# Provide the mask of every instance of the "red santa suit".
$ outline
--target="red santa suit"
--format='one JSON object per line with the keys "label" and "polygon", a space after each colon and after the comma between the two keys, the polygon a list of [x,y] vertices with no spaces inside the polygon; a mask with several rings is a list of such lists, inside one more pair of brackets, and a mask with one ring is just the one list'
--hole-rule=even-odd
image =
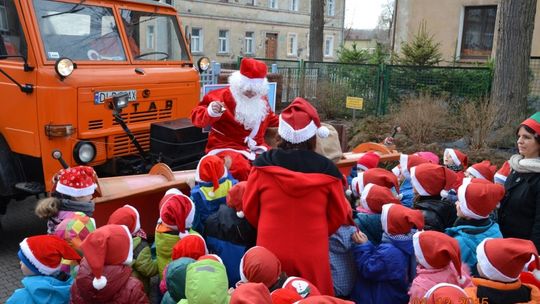
{"label": "red santa suit", "polygon": [[[289,275],[302,277],[313,283],[324,294],[333,296],[333,286],[329,261],[329,238],[342,224],[352,224],[351,209],[344,195],[342,176],[333,162],[313,151],[273,149],[259,156],[253,164],[254,166],[249,176],[244,196],[243,209],[246,219],[258,230],[257,245],[267,248],[277,256],[282,264],[282,269]],[[314,136],[317,129],[314,125],[308,134],[302,134],[302,142]],[[281,132],[283,121],[280,117],[279,135],[289,142],[298,143]]]}
{"label": "red santa suit", "polygon": [[[246,180],[251,167],[250,162],[254,160],[257,155],[271,148],[265,143],[264,136],[268,127],[277,127],[279,118],[271,111],[266,96],[261,97],[266,107],[266,116],[257,124],[247,127],[236,119],[237,102],[230,87],[209,92],[192,112],[192,122],[195,126],[203,128],[209,126],[211,127],[205,153],[222,157],[228,155],[232,157],[232,166],[230,170],[232,175],[239,180]],[[264,63],[247,57],[242,62],[239,74],[234,75],[237,81],[241,81],[244,88],[254,85],[268,85],[265,79],[267,68]],[[222,113],[214,113],[211,107],[211,103],[217,101],[223,103],[226,110]]]}

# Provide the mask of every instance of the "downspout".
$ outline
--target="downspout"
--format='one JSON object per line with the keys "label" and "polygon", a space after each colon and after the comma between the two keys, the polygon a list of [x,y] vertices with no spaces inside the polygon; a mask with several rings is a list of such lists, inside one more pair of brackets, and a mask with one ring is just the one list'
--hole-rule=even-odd
{"label": "downspout", "polygon": [[395,0],[392,24],[392,31],[391,44],[391,48],[392,52],[395,52],[394,48],[395,44],[395,39],[397,23],[397,16],[398,4],[398,0]]}
{"label": "downspout", "polygon": [[346,0],[343,0],[343,9],[341,31],[341,46],[344,46],[345,41],[344,38],[345,27],[344,26],[345,22],[346,4]]}

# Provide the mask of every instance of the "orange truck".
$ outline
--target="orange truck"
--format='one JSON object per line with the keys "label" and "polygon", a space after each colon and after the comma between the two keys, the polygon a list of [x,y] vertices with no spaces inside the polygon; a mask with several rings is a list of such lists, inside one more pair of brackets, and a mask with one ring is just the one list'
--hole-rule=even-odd
{"label": "orange truck", "polygon": [[2,107],[0,114],[0,213],[5,213],[5,207],[12,198],[18,199],[51,190],[51,177],[63,166],[87,165],[94,166],[100,176],[112,176],[146,172],[152,162],[149,157],[150,147],[150,134],[152,126],[189,117],[191,110],[198,103],[200,94],[199,71],[207,69],[207,58],[198,61],[195,66],[177,12],[172,6],[155,1],[115,0],[5,0],[0,3],[0,93]]}

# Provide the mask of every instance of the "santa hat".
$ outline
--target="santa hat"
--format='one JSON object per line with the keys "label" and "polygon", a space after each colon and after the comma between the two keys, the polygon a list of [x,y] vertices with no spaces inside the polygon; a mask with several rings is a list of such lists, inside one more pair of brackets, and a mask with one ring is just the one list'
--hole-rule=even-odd
{"label": "santa hat", "polygon": [[291,290],[296,291],[303,299],[310,296],[321,295],[321,294],[317,287],[313,284],[307,280],[299,277],[291,276],[283,284],[282,288]]}
{"label": "santa hat", "polygon": [[426,304],[433,304],[440,303],[441,299],[446,299],[442,302],[447,303],[456,303],[454,304],[463,303],[463,299],[468,299],[467,293],[460,287],[456,285],[447,283],[440,283],[435,285],[430,289],[426,293],[424,297],[427,301]]}
{"label": "santa hat", "polygon": [[58,181],[54,190],[59,193],[73,197],[80,197],[89,195],[93,194],[97,186],[95,182],[96,182],[97,178],[96,174],[92,167],[84,166],[78,166],[70,168],[61,171],[58,177]]}
{"label": "santa hat", "polygon": [[399,165],[395,165],[397,166],[394,166],[391,170],[392,173],[397,177],[399,177],[401,174],[401,169]]}
{"label": "santa hat", "polygon": [[404,177],[409,178],[410,176],[410,169],[414,167],[421,164],[428,163],[429,161],[419,156],[415,155],[413,155],[401,154],[400,157],[399,164],[401,171],[401,173]]}
{"label": "santa hat", "polygon": [[240,262],[239,270],[242,283],[243,282],[248,282],[263,283],[269,288],[276,283],[281,273],[281,264],[279,260],[272,252],[265,248],[260,246],[255,246],[246,251]]}
{"label": "santa hat", "polygon": [[223,264],[223,260],[216,254],[206,254],[201,256],[196,260],[198,261],[207,260],[211,260],[216,262],[220,262],[218,263]]}
{"label": "santa hat", "polygon": [[356,196],[362,193],[366,185],[370,183],[385,187],[390,189],[395,188],[397,193],[399,193],[399,183],[396,176],[388,170],[381,168],[374,168],[372,169],[368,169],[367,171],[358,173],[357,177],[353,178],[351,182],[351,188]]}
{"label": "santa hat", "polygon": [[369,169],[375,168],[377,167],[379,163],[380,157],[377,153],[371,152],[367,152],[357,160],[357,169],[365,171]]}
{"label": "santa hat", "polygon": [[[537,250],[533,242],[528,240],[513,238],[501,238],[495,239],[487,238],[478,245],[476,250],[478,262],[478,267],[481,272],[482,276],[488,279],[508,283],[518,280],[520,274],[533,258],[536,260],[536,267],[540,266]],[[540,279],[540,270],[537,268],[532,271],[536,279]]]}
{"label": "santa hat", "polygon": [[474,219],[483,219],[488,218],[490,213],[494,210],[500,201],[504,197],[505,191],[503,186],[498,184],[494,184],[485,180],[466,178],[458,189],[458,204],[463,214],[467,217]]}
{"label": "santa hat", "polygon": [[260,283],[245,283],[247,284],[242,284],[236,288],[232,294],[229,304],[272,304],[272,299],[270,293],[268,289],[264,284]]}
{"label": "santa hat", "polygon": [[463,169],[467,167],[468,158],[467,157],[464,153],[457,149],[447,148],[444,152],[444,156],[445,158],[448,154],[450,156],[456,166],[463,166]]}
{"label": "santa hat", "polygon": [[81,255],[80,247],[83,240],[91,233],[96,230],[96,226],[95,222],[93,218],[89,217],[83,212],[74,212],[70,217],[66,218],[60,222],[56,228],[54,234],[55,235],[64,240],[69,244],[71,248],[75,249]]}
{"label": "santa hat", "polygon": [[134,207],[127,204],[122,207],[117,209],[111,214],[107,223],[108,224],[124,225],[127,226],[131,233],[133,235],[141,229],[140,220],[140,216],[138,210]]}
{"label": "santa hat", "polygon": [[540,136],[540,111],[538,112],[537,112],[527,119],[520,124],[523,125],[524,125],[530,128],[535,132],[536,136]]}
{"label": "santa hat", "polygon": [[195,174],[195,180],[198,182],[212,182],[214,191],[211,191],[207,194],[211,197],[215,196],[214,190],[215,192],[219,187],[219,180],[227,176],[227,170],[224,163],[223,159],[217,156],[213,155],[204,155],[200,160],[197,166]]}
{"label": "santa hat", "polygon": [[36,274],[40,274],[48,276],[53,275],[60,271],[62,258],[69,260],[74,260],[79,261],[82,259],[74,249],[70,247],[68,243],[59,237],[51,235],[39,235],[26,238],[20,243],[20,249],[18,252],[19,259],[31,270]]}
{"label": "santa hat", "polygon": [[172,259],[175,260],[182,257],[188,257],[196,260],[200,257],[208,253],[205,241],[203,237],[197,234],[190,234],[185,236],[181,239],[173,246],[172,253]]}
{"label": "santa hat", "polygon": [[492,165],[491,164],[489,160],[484,160],[484,161],[474,164],[468,168],[467,168],[466,172],[467,172],[476,178],[479,178],[487,180],[493,183],[493,179],[496,172],[496,166]]}
{"label": "santa hat", "polygon": [[381,217],[381,222],[383,231],[390,235],[409,234],[413,228],[420,229],[420,230],[424,228],[424,217],[421,211],[408,208],[398,204],[387,204],[382,206]]}
{"label": "santa hat", "polygon": [[243,202],[242,198],[246,188],[247,183],[246,181],[242,181],[233,186],[229,191],[226,197],[226,205],[235,210],[236,210],[236,215],[240,218],[244,218],[243,207]]}
{"label": "santa hat", "polygon": [[466,279],[462,274],[461,269],[461,257],[459,244],[457,240],[443,233],[435,231],[418,231],[413,236],[413,245],[417,261],[424,267],[428,269],[440,269],[445,267],[452,263],[459,276],[458,281],[462,285]]}
{"label": "santa hat", "polygon": [[375,213],[382,213],[382,206],[389,203],[401,204],[400,200],[394,195],[390,189],[385,187],[369,183],[362,192],[360,198],[361,207]]}
{"label": "santa hat", "polygon": [[505,161],[501,168],[497,171],[494,177],[494,181],[498,183],[503,184],[505,183],[507,178],[510,173],[511,169],[508,161]]}
{"label": "santa hat", "polygon": [[268,68],[264,62],[251,58],[243,58],[240,64],[240,69],[239,74],[243,82],[249,82],[259,84],[265,80],[267,74]]}
{"label": "santa hat", "polygon": [[303,299],[298,292],[294,289],[291,289],[279,288],[274,290],[271,294],[272,302],[274,304],[292,304],[297,302],[298,301]]}
{"label": "santa hat", "polygon": [[171,193],[165,195],[159,203],[160,213],[160,222],[170,228],[179,231],[181,237],[187,234],[187,229],[191,228],[193,222],[195,211],[195,206],[191,199],[182,193],[178,193],[170,189]]}
{"label": "santa hat", "polygon": [[439,164],[439,158],[435,153],[427,151],[420,151],[413,154],[419,156],[424,159],[431,163],[435,164]]}
{"label": "santa hat", "polygon": [[420,196],[431,196],[440,195],[445,197],[449,190],[451,190],[457,179],[456,173],[445,167],[435,164],[428,163],[424,164],[421,164],[411,169],[411,183]]}
{"label": "santa hat", "polygon": [[304,142],[316,135],[324,138],[329,136],[329,129],[321,125],[320,119],[316,109],[307,101],[300,97],[296,97],[293,102],[280,113],[279,120],[278,133],[282,139],[293,144]]}
{"label": "santa hat", "polygon": [[107,283],[107,279],[103,274],[104,265],[130,265],[133,257],[133,245],[131,233],[125,225],[106,225],[97,229],[86,238],[81,245],[85,257],[94,276],[93,282],[93,287],[98,290],[103,289]]}

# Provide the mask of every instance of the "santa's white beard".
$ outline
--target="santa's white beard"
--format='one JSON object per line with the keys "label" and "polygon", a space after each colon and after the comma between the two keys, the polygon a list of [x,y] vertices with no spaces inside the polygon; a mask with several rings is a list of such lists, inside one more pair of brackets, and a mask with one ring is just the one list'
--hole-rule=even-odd
{"label": "santa's white beard", "polygon": [[[231,83],[230,89],[236,103],[235,112],[235,119],[244,126],[244,129],[251,130],[257,127],[266,117],[268,113],[267,104],[263,97],[267,91],[267,83],[266,81],[262,84],[266,87],[262,88],[255,86],[247,88],[248,86],[240,81],[236,82],[234,80],[229,83]],[[258,94],[250,99],[242,93],[248,89],[250,89]]]}

